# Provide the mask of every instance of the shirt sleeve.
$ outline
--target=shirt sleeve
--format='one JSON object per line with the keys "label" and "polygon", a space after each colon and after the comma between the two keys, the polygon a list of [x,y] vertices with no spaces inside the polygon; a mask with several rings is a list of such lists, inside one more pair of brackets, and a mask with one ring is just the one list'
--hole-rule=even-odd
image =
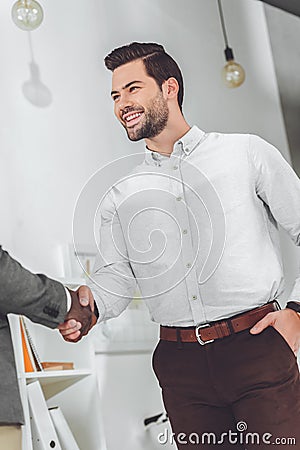
{"label": "shirt sleeve", "polygon": [[[250,135],[250,146],[249,144],[250,158],[253,163],[256,190],[257,194],[269,207],[272,214],[275,219],[287,232],[296,245],[300,247],[300,180],[292,168],[276,148],[258,136]],[[300,273],[295,282],[294,286],[289,298],[300,301]]]}
{"label": "shirt sleeve", "polygon": [[131,301],[136,291],[137,283],[132,270],[128,255],[125,239],[113,198],[112,191],[109,191],[102,204],[101,211],[101,223],[100,227],[98,251],[92,275],[89,280],[88,284],[92,291],[98,308],[99,314],[98,322],[118,316],[124,311]]}

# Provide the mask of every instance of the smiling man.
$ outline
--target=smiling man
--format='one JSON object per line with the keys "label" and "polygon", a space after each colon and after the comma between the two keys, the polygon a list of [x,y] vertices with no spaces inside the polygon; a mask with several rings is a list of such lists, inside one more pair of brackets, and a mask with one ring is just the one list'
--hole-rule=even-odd
{"label": "smiling man", "polygon": [[[169,115],[168,107],[160,90],[157,91],[157,84],[153,78],[145,77],[145,70],[143,61],[136,61],[134,63],[114,72],[114,84],[122,86],[118,90],[114,90],[110,93],[115,104],[115,112],[121,123],[124,127],[130,140],[135,141],[142,139],[146,137],[149,139],[154,138],[164,130],[167,124]],[[139,75],[140,80],[135,80],[128,83],[123,86],[120,84],[125,75],[129,80],[134,74]],[[140,104],[130,106],[130,102],[129,98],[138,92],[138,97]],[[123,103],[127,98],[129,102],[124,108]],[[148,99],[151,92],[152,98]]]}
{"label": "smiling man", "polygon": [[[114,104],[114,111],[116,116],[125,129],[130,140],[135,141],[146,139],[146,144],[151,141],[151,149],[169,155],[173,149],[173,143],[190,129],[182,114],[183,91],[184,91],[182,74],[176,62],[164,52],[157,52],[154,66],[151,54],[152,44],[146,44],[146,55],[142,58],[133,58],[131,62],[121,63],[122,55],[119,62],[117,54],[108,56],[105,60],[107,68],[113,71],[112,89],[111,94]],[[161,46],[153,45],[156,50]],[[176,124],[172,122],[174,116]]]}
{"label": "smiling man", "polygon": [[[113,50],[105,59],[106,67],[112,71],[112,96],[115,114],[132,141],[145,140],[146,148],[145,159],[129,177],[113,186],[102,206],[99,251],[91,286],[102,321],[118,316],[129,304],[137,283],[154,321],[160,324],[160,339],[153,356],[153,367],[162,389],[163,399],[179,449],[210,448],[218,443],[224,449],[264,448],[274,442],[278,448],[287,448],[274,440],[293,438],[300,447],[300,382],[296,356],[300,342],[300,277],[296,280],[287,308],[280,310],[276,300],[283,291],[284,282],[278,236],[278,223],[286,230],[296,245],[300,246],[300,180],[276,148],[256,135],[209,133],[187,123],[182,113],[183,79],[178,65],[162,46],[154,43],[133,43]],[[243,440],[240,435],[246,428],[257,439]],[[235,431],[235,442],[229,441]],[[163,251],[155,253],[163,245]],[[165,237],[163,242],[158,231]]]}

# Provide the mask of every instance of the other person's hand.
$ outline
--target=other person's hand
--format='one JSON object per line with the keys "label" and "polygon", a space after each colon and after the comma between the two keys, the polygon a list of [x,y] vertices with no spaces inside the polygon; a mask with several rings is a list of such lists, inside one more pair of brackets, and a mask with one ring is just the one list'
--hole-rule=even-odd
{"label": "other person's hand", "polygon": [[64,323],[59,324],[58,328],[65,341],[72,342],[78,342],[83,336],[87,334],[97,321],[97,317],[95,313],[94,299],[91,290],[86,286],[80,286],[77,291],[69,290],[72,302],[71,307],[66,316]]}

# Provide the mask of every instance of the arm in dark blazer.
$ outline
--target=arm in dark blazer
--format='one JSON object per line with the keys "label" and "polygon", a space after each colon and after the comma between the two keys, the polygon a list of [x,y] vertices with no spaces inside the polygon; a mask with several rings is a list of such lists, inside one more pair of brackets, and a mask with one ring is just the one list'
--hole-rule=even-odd
{"label": "arm in dark blazer", "polygon": [[0,425],[19,425],[24,423],[23,411],[18,388],[18,383],[15,365],[13,349],[7,315],[10,313],[21,314],[26,316],[32,320],[51,328],[56,328],[58,324],[64,322],[67,311],[67,296],[63,285],[43,275],[34,274],[24,268],[5,251],[0,247],[0,400]]}
{"label": "arm in dark blazer", "polygon": [[0,246],[0,314],[5,315],[12,313],[24,315],[33,321],[51,328],[56,328],[58,324],[64,322],[67,312],[67,298],[64,286],[60,283],[49,278],[44,275],[31,273],[15,260]]}

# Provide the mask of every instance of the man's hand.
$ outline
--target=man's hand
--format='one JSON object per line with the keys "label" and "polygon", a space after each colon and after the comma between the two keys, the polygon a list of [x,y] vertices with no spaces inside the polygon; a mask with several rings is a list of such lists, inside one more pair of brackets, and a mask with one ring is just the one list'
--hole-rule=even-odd
{"label": "man's hand", "polygon": [[65,319],[65,322],[59,325],[58,328],[61,334],[66,341],[73,342],[78,342],[84,335],[88,334],[89,330],[96,324],[97,318],[94,312],[95,309],[94,304],[94,299],[91,290],[86,286],[80,286],[77,291],[73,291],[69,290],[72,302],[71,307]]}
{"label": "man's hand", "polygon": [[300,346],[300,319],[298,314],[294,311],[290,309],[284,309],[279,311],[268,313],[264,318],[257,322],[255,326],[250,329],[250,334],[258,334],[262,331],[269,326],[273,326],[282,336],[284,338],[295,354],[297,356]]}

